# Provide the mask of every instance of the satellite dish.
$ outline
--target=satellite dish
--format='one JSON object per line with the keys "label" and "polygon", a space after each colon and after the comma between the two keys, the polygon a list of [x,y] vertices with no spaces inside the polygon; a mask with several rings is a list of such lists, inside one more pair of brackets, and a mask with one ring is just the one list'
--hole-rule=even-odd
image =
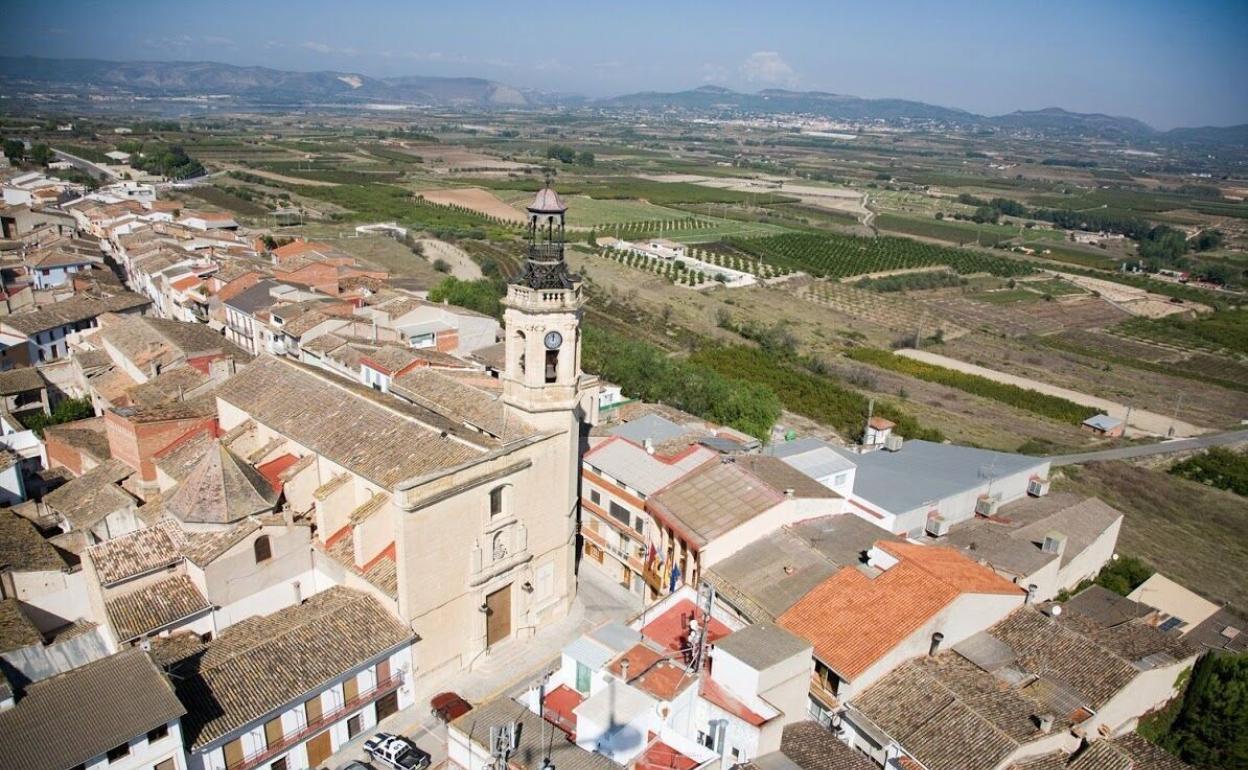
{"label": "satellite dish", "polygon": [[1051,609],[1051,614],[1053,617],[1057,617],[1061,615],[1062,609],[1061,605],[1054,605]]}

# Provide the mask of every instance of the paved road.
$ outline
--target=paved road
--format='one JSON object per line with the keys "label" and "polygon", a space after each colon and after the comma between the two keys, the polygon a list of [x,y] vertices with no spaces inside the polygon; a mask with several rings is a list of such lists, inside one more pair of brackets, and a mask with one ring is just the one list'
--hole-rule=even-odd
{"label": "paved road", "polygon": [[1248,440],[1248,429],[1222,433],[1205,435],[1195,438],[1172,440],[1150,445],[1127,447],[1086,453],[1054,456],[1050,458],[1052,465],[1056,466],[1141,457],[1165,454],[1229,444]]}
{"label": "paved road", "polygon": [[58,150],[53,149],[54,155],[58,158],[69,162],[73,164],[81,170],[95,177],[111,181],[117,179],[117,175],[106,167],[100,165],[80,157]]}

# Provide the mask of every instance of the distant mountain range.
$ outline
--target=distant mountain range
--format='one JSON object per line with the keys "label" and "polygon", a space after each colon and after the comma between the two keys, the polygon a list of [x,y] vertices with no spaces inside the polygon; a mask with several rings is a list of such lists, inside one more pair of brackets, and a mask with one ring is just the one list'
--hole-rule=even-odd
{"label": "distant mountain range", "polygon": [[903,99],[871,99],[822,92],[770,89],[748,94],[713,85],[679,92],[643,92],[602,99],[560,96],[515,87],[488,79],[409,76],[380,78],[349,72],[298,72],[206,62],[122,62],[87,59],[48,59],[28,57],[0,57],[0,91],[14,95],[54,92],[115,92],[166,98],[212,95],[230,97],[244,103],[280,106],[385,103],[449,107],[500,108],[533,108],[557,105],[587,106],[619,110],[669,111],[707,115],[761,115],[802,114],[843,120],[926,121],[974,128],[1037,132],[1047,135],[1172,143],[1199,146],[1248,147],[1248,125],[1175,129],[1163,133],[1134,118],[1071,112],[1056,107],[989,117],[962,110]]}

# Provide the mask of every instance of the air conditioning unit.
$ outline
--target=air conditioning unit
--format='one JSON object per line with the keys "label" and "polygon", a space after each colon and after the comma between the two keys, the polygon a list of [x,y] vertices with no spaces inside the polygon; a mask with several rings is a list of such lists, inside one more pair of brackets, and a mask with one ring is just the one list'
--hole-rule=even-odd
{"label": "air conditioning unit", "polygon": [[926,532],[933,537],[943,537],[949,533],[951,526],[949,521],[939,516],[934,516],[927,519]]}
{"label": "air conditioning unit", "polygon": [[983,495],[977,501],[974,512],[978,515],[988,517],[996,515],[1001,503],[1000,498],[995,495]]}
{"label": "air conditioning unit", "polygon": [[1027,494],[1033,497],[1042,497],[1048,493],[1050,486],[1050,480],[1046,478],[1042,478],[1038,476],[1033,476],[1029,481],[1027,487]]}
{"label": "air conditioning unit", "polygon": [[890,433],[885,440],[884,447],[886,451],[897,452],[902,449],[903,441],[903,437]]}

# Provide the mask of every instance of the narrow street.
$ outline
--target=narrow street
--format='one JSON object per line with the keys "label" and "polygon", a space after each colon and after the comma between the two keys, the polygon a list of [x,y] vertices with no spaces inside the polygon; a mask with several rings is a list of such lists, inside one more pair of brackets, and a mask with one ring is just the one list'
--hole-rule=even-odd
{"label": "narrow street", "polygon": [[[436,681],[420,678],[416,683],[415,701],[412,706],[388,717],[373,729],[362,732],[326,760],[324,767],[334,770],[351,761],[366,763],[362,747],[367,738],[380,731],[407,736],[431,756],[434,767],[447,757],[447,728],[430,713],[429,702],[434,694],[452,690],[474,705],[502,696],[516,694],[556,665],[563,647],[578,636],[608,621],[625,621],[641,611],[641,600],[594,569],[583,569],[579,577],[577,597],[567,617],[541,629],[530,639],[512,639],[486,651],[465,670]],[[414,649],[418,660],[420,652],[418,643]]]}

